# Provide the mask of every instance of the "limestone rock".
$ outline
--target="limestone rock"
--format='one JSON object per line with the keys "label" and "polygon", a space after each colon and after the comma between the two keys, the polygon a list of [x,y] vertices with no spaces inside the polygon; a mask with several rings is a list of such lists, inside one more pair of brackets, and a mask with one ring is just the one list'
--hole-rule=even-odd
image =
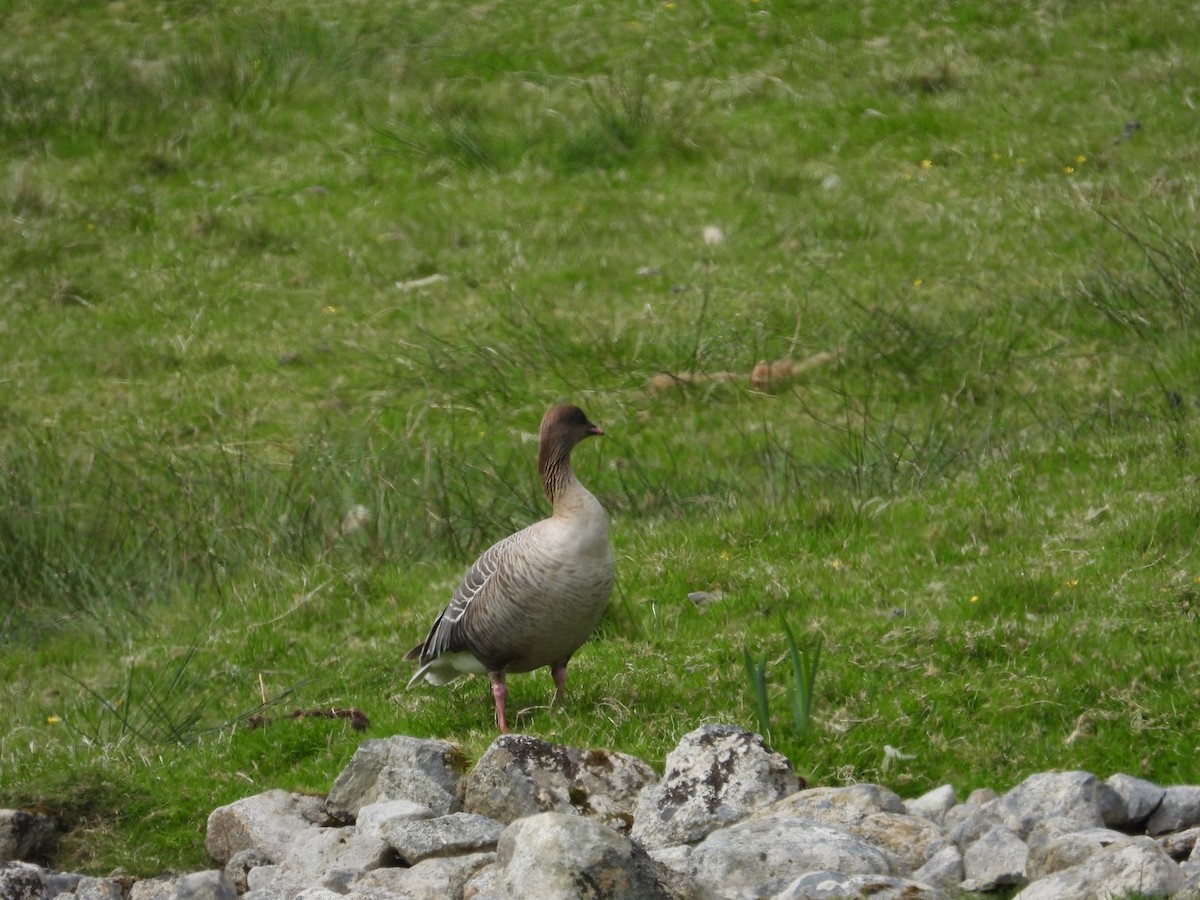
{"label": "limestone rock", "polygon": [[300,890],[314,886],[321,886],[342,893],[365,872],[395,863],[395,856],[387,842],[379,837],[358,835],[353,827],[322,827],[297,835],[291,843],[281,851],[276,864],[255,868],[248,873],[247,882],[253,894],[269,894],[283,892],[285,896],[292,896]]}
{"label": "limestone rock", "polygon": [[933,855],[920,867],[911,874],[912,880],[949,891],[956,891],[965,878],[963,855],[957,845],[950,843]]}
{"label": "limestone rock", "polygon": [[891,790],[872,784],[859,784],[846,787],[817,787],[795,792],[757,812],[756,816],[783,814],[804,818],[813,818],[830,825],[849,825],[858,823],[868,816],[879,813],[903,814],[906,810],[903,801]]}
{"label": "limestone rock", "polygon": [[1045,827],[1048,821],[1058,822],[1056,829],[1062,833],[1104,826],[1106,816],[1113,817],[1119,815],[1120,799],[1113,789],[1089,773],[1075,771],[1039,773],[1031,776],[1002,796],[978,806],[950,830],[950,838],[964,848],[998,825],[1010,830],[1023,841],[1035,826]]}
{"label": "limestone rock", "polygon": [[973,892],[994,890],[999,888],[1026,884],[1025,869],[1029,849],[1016,833],[1004,826],[995,826],[983,834],[964,851],[963,860],[965,877],[961,886],[962,890]]}
{"label": "limestone rock", "polygon": [[464,807],[467,811],[481,814],[505,823],[542,812],[572,813],[587,816],[626,834],[630,830],[638,797],[645,786],[657,780],[653,768],[635,757],[609,751],[580,749],[547,743],[531,736],[510,734],[498,737],[466,778]]}
{"label": "limestone rock", "polygon": [[892,875],[891,863],[886,853],[844,829],[820,824],[811,820],[782,816],[755,817],[711,833],[694,848],[688,859],[689,873],[699,886],[721,897],[740,899],[772,896],[806,873],[816,871],[840,872],[844,875]]}
{"label": "limestone rock", "polygon": [[73,892],[75,900],[124,900],[126,893],[126,888],[118,878],[99,878],[86,876],[80,879]]}
{"label": "limestone rock", "polygon": [[[28,862],[0,862],[0,900],[236,900],[503,900],[622,897],[708,900],[834,898],[942,898],[992,890],[1019,890],[1022,900],[1108,896],[1200,896],[1200,787],[1162,787],[1121,774],[1102,782],[1086,772],[1040,773],[1001,795],[978,789],[958,805],[948,784],[906,803],[885,787],[869,784],[801,790],[789,762],[766,748],[759,737],[729,726],[706,726],[684,737],[670,756],[661,782],[643,762],[617,753],[585,751],[520,736],[502,736],[468,776],[452,744],[401,737],[365,742],[335,784],[330,800],[272,790],[212,811],[205,845],[223,870],[145,879],[97,879],[50,871]],[[492,808],[513,821],[506,824],[479,811]],[[1138,827],[1155,833],[1129,836]]]}
{"label": "limestone rock", "polygon": [[797,790],[799,781],[789,761],[778,753],[768,750],[759,736],[729,725],[706,725],[686,735],[666,758],[666,770],[662,779],[644,789],[639,797],[632,833],[634,839],[649,849],[699,841],[714,830],[731,824]]}
{"label": "limestone rock", "polygon": [[1103,848],[1090,857],[1085,863],[1066,869],[1032,883],[1017,894],[1013,900],[1085,900],[1105,896],[1117,897],[1134,892],[1147,896],[1170,896],[1182,891],[1185,879],[1182,869],[1167,856],[1151,837],[1141,836],[1127,839]]}
{"label": "limestone rock", "polygon": [[358,811],[355,827],[358,835],[384,837],[386,833],[401,824],[433,817],[433,813],[428,807],[405,800],[379,801],[362,807]]}
{"label": "limestone rock", "polygon": [[1115,814],[1105,823],[1112,828],[1125,831],[1143,830],[1150,816],[1157,810],[1165,794],[1165,789],[1148,781],[1125,774],[1116,774],[1107,779],[1105,783],[1111,788],[1119,800],[1120,804]]}
{"label": "limestone rock", "polygon": [[1190,861],[1195,862],[1200,862],[1197,847],[1200,843],[1200,827],[1194,827],[1158,838],[1158,842],[1169,857],[1178,862]]}
{"label": "limestone rock", "polygon": [[655,861],[623,835],[590,819],[557,813],[543,813],[517,820],[506,828],[499,842],[493,880],[489,888],[474,894],[479,900],[536,897],[540,900],[572,900],[579,898],[602,898],[614,900],[681,900],[692,893],[678,875]]}
{"label": "limestone rock", "polygon": [[0,861],[25,860],[31,861],[45,858],[52,853],[57,841],[59,825],[55,819],[42,813],[19,810],[1,809],[0,814]]}
{"label": "limestone rock", "polygon": [[1022,837],[1027,837],[1033,826],[1042,820],[1054,819],[1070,823],[1078,828],[1101,827],[1109,820],[1116,817],[1122,805],[1119,796],[1113,789],[1090,773],[1079,771],[1039,773],[1031,776],[998,800],[1001,812],[1015,832]]}
{"label": "limestone rock", "polygon": [[428,858],[493,851],[504,828],[503,824],[485,816],[468,813],[455,813],[430,819],[413,819],[393,827],[386,835],[386,841],[404,864],[412,866]]}
{"label": "limestone rock", "polygon": [[1088,829],[1081,831],[1054,836],[1040,841],[1030,841],[1026,872],[1030,881],[1035,880],[1082,863],[1104,847],[1124,841],[1126,836],[1111,829]]}
{"label": "limestone rock", "polygon": [[904,802],[905,811],[910,815],[915,815],[929,820],[940,826],[944,825],[947,812],[957,805],[957,798],[954,786],[946,784],[927,792],[919,797]]}
{"label": "limestone rock", "polygon": [[[992,789],[980,788],[971,792],[965,801],[947,810],[942,825],[951,836],[958,829],[980,809],[1000,796]],[[995,820],[990,824],[996,824],[999,820]]]}
{"label": "limestone rock", "polygon": [[205,848],[211,860],[223,866],[240,850],[259,848],[272,857],[278,857],[286,846],[302,833],[315,828],[326,820],[322,798],[291,793],[281,790],[272,790],[217,808],[208,817]]}
{"label": "limestone rock", "polygon": [[274,864],[276,860],[271,854],[259,847],[253,847],[236,851],[224,866],[224,870],[229,881],[238,895],[246,893],[249,889],[249,873],[253,870],[260,867]]}
{"label": "limestone rock", "polygon": [[892,861],[894,870],[910,872],[919,868],[935,854],[950,844],[939,827],[927,819],[906,814],[904,802],[891,791],[875,785],[862,784],[846,787],[820,787],[797,792],[755,813],[754,817],[785,815],[842,828],[884,850]]}
{"label": "limestone rock", "polygon": [[1147,833],[1153,836],[1157,836],[1172,832],[1184,830],[1200,824],[1200,786],[1172,786],[1165,789],[1161,803],[1149,818],[1146,827]]}
{"label": "limestone rock", "polygon": [[398,897],[407,900],[443,900],[461,897],[467,884],[477,872],[495,860],[495,853],[475,853],[458,856],[426,859],[409,868],[382,868],[367,873],[353,883],[348,896],[354,900],[391,900]]}
{"label": "limestone rock", "polygon": [[167,876],[139,881],[133,884],[130,890],[129,900],[238,900],[233,887],[222,870],[209,870],[181,876]]}
{"label": "limestone rock", "polygon": [[401,736],[367,740],[360,745],[347,766],[336,779],[326,800],[326,808],[331,816],[343,822],[353,822],[362,806],[386,800],[407,800],[427,807],[438,816],[462,810],[462,771],[466,764],[460,750],[451,743]]}
{"label": "limestone rock", "polygon": [[73,891],[81,880],[81,876],[55,872],[31,863],[20,861],[2,861],[0,865],[0,900],[38,900],[55,897],[59,894]]}
{"label": "limestone rock", "polygon": [[908,879],[873,875],[847,875],[837,872],[813,872],[802,875],[771,900],[949,900],[949,895],[935,887]]}

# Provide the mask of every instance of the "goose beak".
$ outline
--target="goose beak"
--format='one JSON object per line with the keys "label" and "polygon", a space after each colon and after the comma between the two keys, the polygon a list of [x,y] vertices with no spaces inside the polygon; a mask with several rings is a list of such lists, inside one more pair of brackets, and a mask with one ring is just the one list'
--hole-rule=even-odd
{"label": "goose beak", "polygon": [[600,427],[593,424],[589,427],[588,434],[590,436],[604,436],[605,432]]}

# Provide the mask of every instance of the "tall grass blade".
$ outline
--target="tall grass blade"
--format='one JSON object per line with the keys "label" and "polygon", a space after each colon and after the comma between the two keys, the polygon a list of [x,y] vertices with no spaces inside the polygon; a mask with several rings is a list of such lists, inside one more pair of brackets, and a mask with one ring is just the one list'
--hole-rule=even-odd
{"label": "tall grass blade", "polygon": [[822,639],[818,636],[809,650],[800,649],[788,622],[784,619],[782,623],[787,640],[792,673],[792,680],[788,687],[788,693],[793,722],[797,736],[804,737],[808,735],[810,728],[816,678],[820,662]]}
{"label": "tall grass blade", "polygon": [[751,653],[748,647],[744,647],[744,662],[751,694],[754,701],[759,730],[762,735],[769,736],[771,730],[769,709],[766,684],[766,656],[764,655],[756,659]]}

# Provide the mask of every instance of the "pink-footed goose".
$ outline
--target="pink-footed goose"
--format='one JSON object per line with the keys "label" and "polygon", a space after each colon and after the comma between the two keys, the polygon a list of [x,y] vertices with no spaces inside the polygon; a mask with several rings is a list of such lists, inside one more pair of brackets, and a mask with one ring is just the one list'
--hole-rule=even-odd
{"label": "pink-footed goose", "polygon": [[576,444],[589,436],[605,434],[576,405],[559,405],[547,410],[540,425],[538,465],[544,491],[553,508],[552,515],[494,544],[475,561],[423,642],[404,656],[421,664],[408,686],[423,680],[435,685],[444,685],[467,673],[487,673],[490,677],[497,721],[501,732],[507,734],[505,674],[529,672],[549,665],[559,703],[564,699],[567,665],[573,654],[588,638],[603,615],[615,579],[606,512],[594,496],[578,481],[571,465],[571,453]]}

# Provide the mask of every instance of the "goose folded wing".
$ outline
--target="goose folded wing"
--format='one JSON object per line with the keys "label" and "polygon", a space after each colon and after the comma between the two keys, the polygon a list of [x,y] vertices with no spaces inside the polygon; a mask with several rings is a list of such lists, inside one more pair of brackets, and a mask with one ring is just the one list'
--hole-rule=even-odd
{"label": "goose folded wing", "polygon": [[474,603],[484,602],[488,586],[496,576],[503,564],[510,544],[516,535],[512,535],[492,546],[479,557],[468,571],[457,588],[451,600],[438,617],[424,642],[411,650],[405,656],[405,660],[418,660],[424,664],[448,652],[462,652],[470,649],[462,633],[461,624]]}

